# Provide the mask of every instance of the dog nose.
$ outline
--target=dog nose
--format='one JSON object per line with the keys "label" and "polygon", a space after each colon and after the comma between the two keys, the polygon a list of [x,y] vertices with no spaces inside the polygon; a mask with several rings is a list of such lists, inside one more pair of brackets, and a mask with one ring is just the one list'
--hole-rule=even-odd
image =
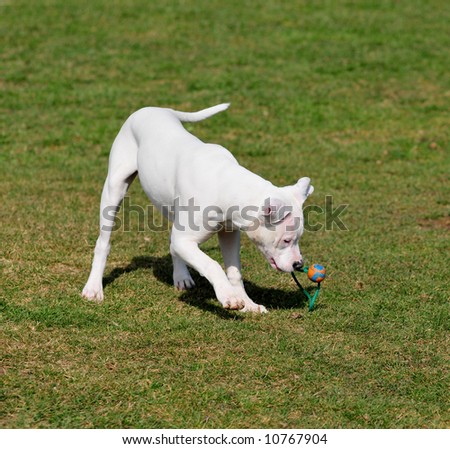
{"label": "dog nose", "polygon": [[304,265],[303,261],[295,261],[293,264],[293,269],[296,271],[301,271]]}

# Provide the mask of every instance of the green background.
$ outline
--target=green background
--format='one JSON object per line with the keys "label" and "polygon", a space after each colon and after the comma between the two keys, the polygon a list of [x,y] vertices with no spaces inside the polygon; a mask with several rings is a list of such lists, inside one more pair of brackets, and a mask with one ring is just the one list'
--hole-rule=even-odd
{"label": "green background", "polygon": [[[56,0],[52,1],[0,1],[1,98],[0,209],[2,323],[1,327],[2,383],[1,423],[3,427],[274,428],[448,427],[449,215],[450,3],[445,1],[220,1]],[[292,184],[303,175],[311,177],[316,191],[307,204],[324,207],[327,194],[332,196],[334,205],[349,204],[341,218],[349,230],[325,229],[326,216],[316,216],[323,229],[303,235],[302,250],[308,263],[322,263],[329,271],[314,313],[310,312],[290,276],[275,272],[245,237],[242,250],[243,272],[249,296],[269,309],[267,316],[246,315],[221,309],[208,282],[194,274],[198,289],[180,295],[172,286],[167,233],[139,232],[135,217],[130,232],[116,231],[105,275],[105,302],[98,306],[81,299],[80,292],[87,279],[97,233],[99,196],[106,172],[110,145],[127,115],[148,104],[191,111],[230,101],[229,111],[187,128],[204,140],[223,144],[248,168],[278,185]],[[147,206],[147,201],[137,181],[128,192],[132,203]],[[221,260],[216,238],[203,247],[210,256]]]}

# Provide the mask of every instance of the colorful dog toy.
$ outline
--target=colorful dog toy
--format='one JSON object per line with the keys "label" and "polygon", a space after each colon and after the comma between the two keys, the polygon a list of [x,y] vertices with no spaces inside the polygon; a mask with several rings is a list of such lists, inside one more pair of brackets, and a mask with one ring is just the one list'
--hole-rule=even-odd
{"label": "colorful dog toy", "polygon": [[321,282],[325,279],[326,275],[326,271],[323,265],[315,264],[309,267],[303,267],[301,271],[305,272],[310,280],[317,283],[317,288],[315,292],[312,296],[304,289],[295,276],[294,272],[291,272],[291,274],[298,287],[302,290],[304,294],[309,300],[309,311],[312,311],[316,300],[319,294],[320,290]]}

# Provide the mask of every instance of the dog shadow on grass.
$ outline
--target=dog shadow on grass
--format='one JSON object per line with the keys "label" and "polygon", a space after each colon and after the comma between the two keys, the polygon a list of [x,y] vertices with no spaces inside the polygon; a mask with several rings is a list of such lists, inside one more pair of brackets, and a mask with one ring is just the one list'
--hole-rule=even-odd
{"label": "dog shadow on grass", "polygon": [[[222,308],[219,303],[215,298],[214,290],[208,281],[197,273],[194,269],[190,271],[196,285],[193,289],[180,292],[179,300],[188,304],[206,311],[211,312],[225,319],[240,319],[242,316]],[[244,280],[245,287],[248,294],[254,301],[265,306],[268,309],[291,309],[304,307],[307,301],[304,295],[299,291],[291,291],[265,287],[252,283],[254,282]],[[114,268],[108,275],[103,278],[103,286],[105,287],[113,282],[124,274],[143,269],[151,270],[156,278],[160,281],[173,288],[172,269],[172,262],[170,254],[164,257],[142,256],[134,257],[127,266]],[[286,282],[291,282],[290,277],[286,276]]]}

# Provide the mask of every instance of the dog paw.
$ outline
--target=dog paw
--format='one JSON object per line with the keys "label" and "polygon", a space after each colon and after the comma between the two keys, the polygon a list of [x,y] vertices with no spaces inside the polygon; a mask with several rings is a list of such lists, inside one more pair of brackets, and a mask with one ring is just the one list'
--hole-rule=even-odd
{"label": "dog paw", "polygon": [[97,302],[102,302],[104,297],[103,294],[103,290],[102,286],[98,287],[93,287],[86,285],[83,290],[82,293],[82,297],[83,297],[90,301]]}
{"label": "dog paw", "polygon": [[191,277],[182,279],[176,280],[174,280],[174,286],[175,286],[177,290],[184,291],[184,290],[193,289],[191,288],[195,287],[195,283]]}
{"label": "dog paw", "polygon": [[245,312],[258,313],[263,314],[268,313],[267,309],[262,305],[259,305],[255,303],[246,303],[244,308],[240,311]]}
{"label": "dog paw", "polygon": [[245,306],[245,301],[238,297],[233,297],[235,296],[227,298],[222,304],[225,309],[236,310],[242,310]]}

